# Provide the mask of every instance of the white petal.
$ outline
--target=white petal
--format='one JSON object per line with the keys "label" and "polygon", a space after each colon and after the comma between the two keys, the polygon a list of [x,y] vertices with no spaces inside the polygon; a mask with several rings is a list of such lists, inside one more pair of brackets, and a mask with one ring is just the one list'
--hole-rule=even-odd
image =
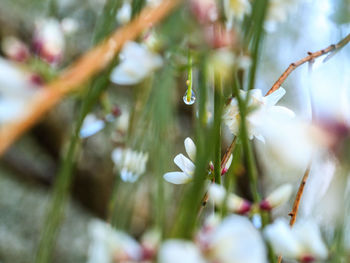
{"label": "white petal", "polygon": [[290,199],[292,192],[293,188],[291,184],[284,184],[276,189],[270,194],[268,196],[266,199],[266,200],[272,208],[279,206],[285,203]]}
{"label": "white petal", "polygon": [[187,154],[193,162],[195,161],[196,151],[196,147],[194,143],[191,138],[187,137],[184,142],[185,148]]}
{"label": "white petal", "polygon": [[191,175],[194,173],[195,167],[195,166],[191,160],[190,160],[182,154],[178,154],[174,159],[174,163],[185,173],[189,175]]}
{"label": "white petal", "polygon": [[209,252],[208,254],[212,262],[231,263],[231,262],[250,263],[267,263],[267,255],[264,242],[260,233],[259,232],[246,217],[235,215],[230,215],[224,219],[214,232],[210,240],[209,248]]}
{"label": "white petal", "polygon": [[274,106],[268,109],[268,111],[269,117],[279,119],[277,118],[281,118],[290,119],[295,117],[295,113],[291,110],[285,107],[281,106]]}
{"label": "white petal", "polygon": [[226,194],[226,191],[224,187],[220,185],[214,183],[209,186],[208,192],[210,200],[212,200],[216,205],[221,206]]}
{"label": "white petal", "polygon": [[97,119],[94,115],[90,114],[88,115],[87,115],[83,123],[82,127],[80,131],[80,137],[82,138],[86,138],[95,134],[100,131],[105,127],[105,123],[103,120]]}
{"label": "white petal", "polygon": [[113,70],[110,77],[111,81],[119,85],[133,85],[138,83],[144,78],[145,74],[141,71],[142,69],[141,67],[139,72],[138,70],[137,72],[137,67],[134,68],[129,65],[123,62],[120,64],[115,68]]}
{"label": "white petal", "polygon": [[233,159],[233,155],[231,153],[230,156],[228,160],[225,165],[224,169],[228,170],[230,167]]}
{"label": "white petal", "polygon": [[310,254],[312,255],[318,259],[326,259],[328,255],[327,247],[325,245],[322,239],[320,231],[316,223],[312,221],[308,220],[307,221],[303,220],[301,220],[294,226],[293,231],[297,238],[300,243],[302,244],[304,253],[306,254]]}
{"label": "white petal", "polygon": [[126,1],[119,10],[116,16],[117,21],[121,24],[125,24],[129,22],[131,17],[132,8],[130,2]]}
{"label": "white petal", "polygon": [[192,180],[192,176],[189,175],[183,172],[169,172],[165,174],[164,173],[163,177],[165,180],[171,183],[176,184],[185,184]]}
{"label": "white petal", "polygon": [[158,262],[161,263],[204,263],[206,262],[203,258],[199,249],[191,242],[183,240],[178,240],[174,239],[170,240],[164,242],[160,248],[158,256]]}
{"label": "white petal", "polygon": [[266,105],[270,106],[274,106],[286,93],[285,89],[281,87],[275,91],[267,96],[265,98]]}
{"label": "white petal", "polygon": [[297,258],[302,250],[302,248],[299,243],[295,235],[293,234],[288,222],[283,219],[276,219],[274,223],[269,225],[265,227],[264,232],[265,237],[269,241],[273,248],[275,253],[283,256],[289,258]]}

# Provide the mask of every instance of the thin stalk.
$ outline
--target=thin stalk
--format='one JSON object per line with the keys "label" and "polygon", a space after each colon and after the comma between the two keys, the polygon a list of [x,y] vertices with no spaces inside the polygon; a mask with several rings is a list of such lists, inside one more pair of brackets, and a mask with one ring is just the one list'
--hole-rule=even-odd
{"label": "thin stalk", "polygon": [[216,75],[215,78],[214,104],[214,126],[213,135],[215,144],[214,145],[214,175],[215,181],[217,184],[221,184],[221,119],[223,107],[222,90],[222,84],[220,76]]}
{"label": "thin stalk", "polygon": [[187,90],[186,99],[188,103],[191,101],[192,95],[192,89],[193,85],[192,76],[192,57],[191,52],[189,49],[188,56],[188,71]]}
{"label": "thin stalk", "polygon": [[[240,84],[239,84],[237,76],[235,76],[235,84],[233,85],[235,93],[238,103],[240,114],[240,131],[239,135],[241,139],[242,143],[243,150],[246,157],[247,165],[247,172],[248,174],[250,187],[254,202],[258,203],[261,199],[258,188],[258,184],[257,171],[255,159],[253,151],[248,136],[248,131],[246,125],[246,121],[247,103],[247,99],[242,99],[239,90]],[[247,98],[249,98],[249,91],[247,94]]]}

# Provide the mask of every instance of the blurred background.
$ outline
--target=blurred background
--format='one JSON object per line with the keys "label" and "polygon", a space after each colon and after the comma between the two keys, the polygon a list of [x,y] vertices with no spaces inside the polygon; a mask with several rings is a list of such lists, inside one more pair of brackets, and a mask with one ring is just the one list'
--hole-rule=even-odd
{"label": "blurred background", "polygon": [[[67,211],[55,251],[54,262],[85,262],[89,245],[88,226],[91,219],[98,218],[107,219],[108,208],[114,185],[118,187],[119,193],[117,205],[118,228],[130,230],[137,237],[147,228],[159,220],[169,225],[174,221],[176,206],[172,206],[185,190],[183,186],[176,187],[165,182],[159,190],[154,182],[162,179],[164,172],[176,170],[173,159],[176,154],[184,151],[183,141],[187,137],[194,137],[193,122],[196,111],[196,104],[189,106],[184,103],[183,95],[186,91],[186,53],[181,48],[181,43],[189,32],[197,32],[193,21],[184,15],[178,14],[183,20],[179,22],[187,26],[182,33],[179,27],[169,36],[163,33],[172,29],[177,16],[157,28],[155,36],[178,53],[161,49],[162,55],[177,66],[170,68],[165,63],[164,69],[137,86],[122,86],[107,82],[108,90],[99,99],[99,104],[92,109],[95,118],[102,119],[114,112],[113,120],[101,131],[82,140],[79,153],[75,156],[74,179]],[[62,155],[67,149],[84,92],[76,92],[65,99],[53,109],[33,128],[20,138],[2,157],[0,163],[0,262],[31,262],[45,218],[45,209],[50,199],[52,186],[60,166]],[[257,87],[265,93],[291,63],[305,56],[308,51],[315,51],[337,42],[350,32],[350,0],[300,0],[293,10],[289,10],[285,21],[267,25],[257,77]],[[58,64],[51,66],[32,60],[26,66],[41,73],[42,82],[48,82],[58,75],[61,70],[94,45],[94,29],[103,12],[104,0],[59,0],[55,1],[35,0],[0,0],[0,27],[1,57],[6,57],[4,40],[12,35],[31,47],[38,20],[47,17],[54,17],[64,29],[64,53]],[[350,48],[345,48],[327,63],[318,60],[310,71],[307,64],[295,70],[284,84],[287,93],[280,103],[307,119],[311,117],[310,95],[313,102],[316,115],[337,117],[344,108],[340,102],[344,97],[349,98]],[[148,152],[149,158],[146,171],[136,183],[123,182],[115,169],[111,154],[115,147],[130,147],[139,151]],[[284,171],[261,164],[265,174],[269,174],[265,181],[266,192],[287,179],[276,180]],[[229,146],[233,136],[226,130],[222,150]],[[241,195],[249,197],[249,193],[245,193],[245,182],[241,182]],[[115,18],[113,28],[123,23]],[[156,196],[160,190],[162,194],[161,204]],[[288,206],[276,213],[286,213]],[[155,92],[156,86],[164,92]],[[165,209],[166,213],[159,213],[159,209]],[[168,43],[174,40],[174,46]]]}

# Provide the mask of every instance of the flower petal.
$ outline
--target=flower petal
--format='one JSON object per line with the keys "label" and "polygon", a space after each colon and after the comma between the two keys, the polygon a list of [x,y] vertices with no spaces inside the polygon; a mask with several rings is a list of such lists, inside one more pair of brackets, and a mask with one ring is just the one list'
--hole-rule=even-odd
{"label": "flower petal", "polygon": [[192,176],[189,175],[183,172],[168,172],[163,175],[163,178],[167,181],[174,184],[185,184],[192,180]]}
{"label": "flower petal", "polygon": [[264,232],[265,237],[269,241],[273,248],[276,254],[278,254],[288,258],[298,258],[298,257],[302,251],[302,248],[296,237],[293,233],[287,221],[283,219],[276,219],[274,223],[269,225],[265,227]]}
{"label": "flower petal", "polygon": [[185,149],[187,154],[193,162],[194,160],[195,162],[196,151],[196,147],[194,143],[191,138],[187,137],[184,142]]}
{"label": "flower petal", "polygon": [[275,91],[267,96],[265,98],[266,105],[270,106],[274,106],[286,93],[285,89],[281,87]]}
{"label": "flower petal", "polygon": [[159,263],[179,263],[177,262],[186,263],[204,263],[206,262],[203,258],[199,249],[194,243],[185,240],[175,239],[171,239],[173,240],[168,240],[163,243],[159,251],[158,260]]}
{"label": "flower petal", "polygon": [[318,259],[326,259],[328,255],[327,249],[322,239],[320,231],[317,224],[310,220],[302,220],[297,223],[292,230],[295,235],[300,243],[301,243],[306,254],[311,255]]}
{"label": "flower petal", "polygon": [[191,160],[190,160],[182,154],[178,154],[174,159],[174,163],[185,173],[189,175],[191,175],[194,173],[195,167],[195,166]]}

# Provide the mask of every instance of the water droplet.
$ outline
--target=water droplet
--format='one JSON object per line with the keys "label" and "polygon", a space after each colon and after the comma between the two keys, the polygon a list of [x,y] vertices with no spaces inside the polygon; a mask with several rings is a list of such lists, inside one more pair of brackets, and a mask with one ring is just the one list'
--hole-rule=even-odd
{"label": "water droplet", "polygon": [[195,94],[192,89],[192,92],[190,100],[187,99],[187,92],[188,92],[187,90],[183,97],[183,100],[186,105],[193,105],[196,99]]}

